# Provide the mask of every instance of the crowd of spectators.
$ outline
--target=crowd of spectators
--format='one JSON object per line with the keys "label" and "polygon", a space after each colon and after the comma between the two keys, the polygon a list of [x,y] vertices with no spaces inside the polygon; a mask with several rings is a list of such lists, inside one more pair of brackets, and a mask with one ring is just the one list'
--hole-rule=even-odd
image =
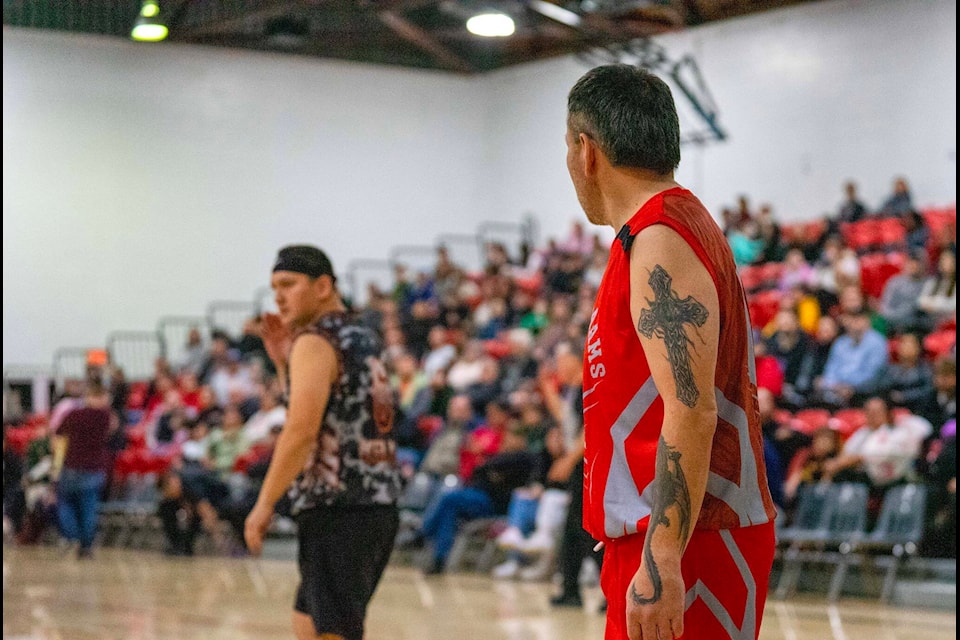
{"label": "crowd of spectators", "polygon": [[[891,195],[875,210],[863,205],[852,182],[836,212],[813,222],[784,226],[767,205],[754,210],[745,196],[721,214],[722,223],[743,280],[755,332],[759,402],[768,449],[768,475],[783,518],[789,520],[800,485],[850,479],[868,484],[876,507],[889,487],[906,482],[927,483],[931,496],[924,554],[955,557],[956,279],[955,217],[931,216],[914,208],[906,180],[897,178]],[[488,243],[481,270],[464,270],[445,247],[438,248],[434,268],[413,273],[398,264],[392,289],[370,288],[356,312],[384,338],[384,358],[397,401],[398,455],[410,487],[424,477],[431,489],[397,542],[399,546],[431,545],[430,573],[443,571],[456,534],[467,520],[498,519],[506,561],[494,571],[499,578],[548,576],[565,538],[566,489],[581,445],[577,376],[565,374],[563,354],[583,348],[594,298],[610,248],[575,222],[567,236],[512,251],[502,243]],[[282,396],[252,317],[239,337],[215,330],[207,341],[197,327],[175,363],[160,358],[149,381],[127,381],[116,368],[91,368],[87,382],[109,387],[120,436],[111,437],[102,497],[108,501],[124,488],[123,475],[145,467],[157,477],[156,509],[169,555],[191,555],[199,535],[206,533],[223,552],[243,554],[242,521],[251,506],[285,416]],[[20,545],[37,543],[45,529],[57,530],[55,479],[60,471],[53,445],[65,418],[85,406],[80,386],[71,381],[48,416],[34,424],[34,438],[14,448],[4,436],[4,526]],[[895,232],[861,238],[858,225],[882,224]],[[878,282],[870,267],[880,259],[885,268]]]}

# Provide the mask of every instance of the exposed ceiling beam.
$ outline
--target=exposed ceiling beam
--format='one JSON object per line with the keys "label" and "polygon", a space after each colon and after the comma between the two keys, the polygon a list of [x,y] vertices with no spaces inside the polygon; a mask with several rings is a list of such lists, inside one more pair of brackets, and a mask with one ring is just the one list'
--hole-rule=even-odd
{"label": "exposed ceiling beam", "polygon": [[272,19],[284,16],[293,11],[313,8],[322,3],[315,0],[274,0],[276,1],[258,3],[255,9],[242,11],[228,17],[215,14],[209,15],[207,20],[198,24],[185,24],[181,26],[177,35],[187,39],[191,38],[222,35],[241,32],[251,24],[262,24]]}
{"label": "exposed ceiling beam", "polygon": [[429,53],[445,66],[453,70],[470,73],[476,70],[468,62],[457,55],[435,39],[428,33],[399,15],[391,11],[378,11],[377,16],[384,24],[400,37]]}

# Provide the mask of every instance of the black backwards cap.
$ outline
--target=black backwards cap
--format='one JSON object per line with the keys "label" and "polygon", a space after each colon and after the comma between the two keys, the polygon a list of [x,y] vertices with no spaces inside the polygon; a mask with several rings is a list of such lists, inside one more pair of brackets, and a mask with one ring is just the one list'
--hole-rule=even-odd
{"label": "black backwards cap", "polygon": [[273,267],[273,271],[286,271],[300,273],[316,278],[327,274],[335,283],[336,279],[331,261],[323,251],[311,245],[290,245],[280,249]]}

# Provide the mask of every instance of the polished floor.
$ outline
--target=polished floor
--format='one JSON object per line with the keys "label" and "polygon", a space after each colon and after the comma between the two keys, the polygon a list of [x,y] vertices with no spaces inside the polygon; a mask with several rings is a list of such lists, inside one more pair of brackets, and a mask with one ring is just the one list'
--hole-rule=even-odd
{"label": "polished floor", "polygon": [[[296,569],[292,561],[209,557],[172,559],[150,552],[104,549],[92,560],[79,561],[50,547],[20,548],[3,546],[3,640],[290,640],[289,611],[296,582]],[[424,578],[415,568],[390,566],[369,611],[367,640],[598,640],[603,638],[603,616],[594,610],[600,598],[596,590],[588,591],[584,609],[559,610],[549,607],[550,585],[495,581],[473,573]],[[784,602],[768,602],[760,636],[762,640],[944,640],[957,638],[955,611],[905,609],[850,599],[829,607],[822,599],[806,597]]]}

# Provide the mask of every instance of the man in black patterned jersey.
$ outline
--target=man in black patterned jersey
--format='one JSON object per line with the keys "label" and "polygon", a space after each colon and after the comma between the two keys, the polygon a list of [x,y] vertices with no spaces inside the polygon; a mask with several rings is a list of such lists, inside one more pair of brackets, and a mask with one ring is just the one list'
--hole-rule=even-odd
{"label": "man in black patterned jersey", "polygon": [[390,556],[398,526],[397,498],[402,487],[393,435],[393,396],[378,355],[383,351],[376,334],[346,309],[336,287],[336,279],[329,259],[318,247],[296,244],[280,249],[270,278],[279,314],[264,314],[262,326],[264,345],[288,394],[287,418],[254,508],[245,522],[245,539],[252,554],[259,553],[277,501],[287,492],[297,521],[301,582],[296,599],[292,625],[297,639],[362,640],[366,609]]}

